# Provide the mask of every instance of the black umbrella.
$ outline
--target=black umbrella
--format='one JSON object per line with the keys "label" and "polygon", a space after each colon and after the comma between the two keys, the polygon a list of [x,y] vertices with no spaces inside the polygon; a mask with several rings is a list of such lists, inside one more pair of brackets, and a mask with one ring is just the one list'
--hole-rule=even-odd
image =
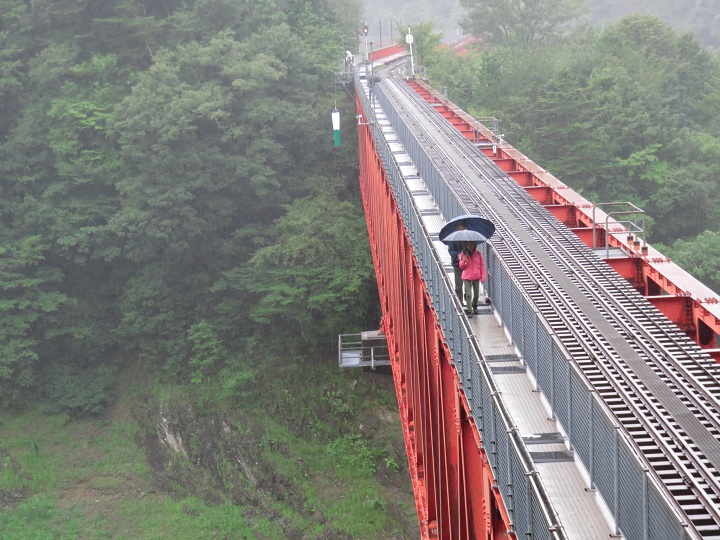
{"label": "black umbrella", "polygon": [[458,240],[448,238],[450,234],[456,232],[458,223],[465,223],[466,230],[475,231],[485,238],[476,241],[485,241],[491,237],[495,231],[495,225],[490,221],[477,215],[469,214],[465,214],[454,218],[448,221],[442,228],[439,233],[439,240],[445,242]]}
{"label": "black umbrella", "polygon": [[463,242],[467,241],[471,241],[479,243],[487,241],[488,238],[476,231],[468,229],[462,230],[457,230],[447,235],[443,241],[446,242],[454,242],[459,241]]}

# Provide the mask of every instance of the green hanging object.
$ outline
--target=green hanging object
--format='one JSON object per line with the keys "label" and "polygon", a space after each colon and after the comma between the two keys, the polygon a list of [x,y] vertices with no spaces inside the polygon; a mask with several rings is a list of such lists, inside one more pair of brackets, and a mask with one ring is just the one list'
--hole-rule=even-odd
{"label": "green hanging object", "polygon": [[332,121],[334,142],[334,146],[337,147],[341,146],[340,123],[340,114],[336,107],[331,115]]}

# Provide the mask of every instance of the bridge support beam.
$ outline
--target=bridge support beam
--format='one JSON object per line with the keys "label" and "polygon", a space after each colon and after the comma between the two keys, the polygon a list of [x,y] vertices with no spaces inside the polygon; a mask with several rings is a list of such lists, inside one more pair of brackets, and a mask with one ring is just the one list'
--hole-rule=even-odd
{"label": "bridge support beam", "polygon": [[[499,493],[476,426],[469,412],[469,407],[414,253],[391,187],[378,154],[368,124],[361,122],[359,129],[360,184],[383,313],[382,327],[387,339],[422,538],[496,540],[516,537],[510,531],[510,520]],[[364,112],[358,102],[358,115]]]}

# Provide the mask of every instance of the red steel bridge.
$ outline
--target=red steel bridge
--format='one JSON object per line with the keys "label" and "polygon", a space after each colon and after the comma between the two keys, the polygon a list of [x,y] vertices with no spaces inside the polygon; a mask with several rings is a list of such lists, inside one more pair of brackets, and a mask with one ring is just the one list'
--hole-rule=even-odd
{"label": "red steel bridge", "polygon": [[[720,539],[720,392],[719,375],[720,298],[645,242],[642,210],[625,203],[592,204],[502,140],[494,126],[472,118],[390,58],[370,75],[356,70],[354,80],[359,136],[360,182],[383,313],[382,328],[388,343],[422,537],[450,539],[562,539],[625,538],[631,540]],[[486,290],[493,303],[469,319],[455,294],[449,257],[437,234],[448,219],[467,213],[481,214],[496,223],[497,233],[482,248],[489,276]]]}

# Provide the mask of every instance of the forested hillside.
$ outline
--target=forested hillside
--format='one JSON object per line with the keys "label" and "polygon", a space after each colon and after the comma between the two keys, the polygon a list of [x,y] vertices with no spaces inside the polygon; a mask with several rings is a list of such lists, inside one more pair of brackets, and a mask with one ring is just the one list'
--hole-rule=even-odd
{"label": "forested hillside", "polygon": [[[362,0],[363,8],[362,20],[367,20],[369,24],[369,36],[377,44],[381,36],[384,43],[390,36],[390,25],[414,26],[422,22],[432,22],[435,30],[444,33],[445,38],[452,38],[459,32],[467,31],[469,27],[462,22],[468,11],[476,7],[485,7],[497,14],[511,14],[520,3],[531,13],[545,13],[559,7],[563,10],[568,10],[568,1],[556,0],[549,2],[542,0],[523,1],[515,0],[446,0],[435,2],[424,0],[410,3],[404,0]],[[577,3],[583,8],[584,15],[583,22],[591,24],[598,29],[627,15],[638,13],[654,15],[667,22],[680,32],[692,32],[707,46],[716,49],[720,46],[720,0],[581,0]],[[398,38],[398,31],[394,29],[394,37]]]}
{"label": "forested hillside", "polygon": [[366,299],[374,283],[366,243],[343,241],[346,236],[362,237],[361,211],[356,200],[353,144],[335,150],[328,142],[329,113],[345,93],[334,88],[334,71],[343,52],[344,4],[317,11],[298,5],[255,7],[248,12],[235,2],[176,2],[156,12],[133,2],[37,2],[30,7],[19,1],[3,3],[0,151],[3,301],[0,305],[0,401],[18,406],[41,370],[52,370],[54,379],[77,369],[104,370],[114,353],[136,356],[169,376],[199,381],[229,366],[227,347],[246,349],[252,336],[284,326],[282,348],[291,354],[299,350],[324,351],[339,331],[372,321]]}
{"label": "forested hillside", "polygon": [[650,15],[630,15],[599,30],[585,25],[569,32],[576,11],[561,6],[578,6],[574,0],[563,0],[556,11],[548,11],[528,24],[526,17],[523,23],[494,26],[484,4],[468,14],[474,31],[484,39],[478,50],[462,57],[438,50],[427,58],[432,85],[448,87],[449,98],[477,117],[497,117],[506,140],[593,202],[630,201],[646,211],[648,218],[648,240],[713,289],[720,292],[720,208],[718,204],[720,153],[720,67],[717,57],[691,35],[678,33],[666,23]]}
{"label": "forested hillside", "polygon": [[720,45],[720,0],[634,0],[630,2],[623,0],[588,0],[592,13],[592,22],[597,25],[603,25],[609,22],[615,21],[624,16],[635,13],[652,14],[671,24],[674,28],[681,32],[692,32],[707,46],[717,49]]}
{"label": "forested hillside", "polygon": [[387,375],[339,373],[335,351],[338,333],[376,328],[379,321],[376,286],[359,196],[353,122],[344,122],[344,145],[334,149],[330,113],[337,106],[350,119],[355,105],[335,78],[361,10],[354,0],[294,1],[170,0],[159,2],[67,0],[30,2],[11,0],[0,3],[0,402],[0,528],[3,538],[393,538],[418,529],[392,386]]}

